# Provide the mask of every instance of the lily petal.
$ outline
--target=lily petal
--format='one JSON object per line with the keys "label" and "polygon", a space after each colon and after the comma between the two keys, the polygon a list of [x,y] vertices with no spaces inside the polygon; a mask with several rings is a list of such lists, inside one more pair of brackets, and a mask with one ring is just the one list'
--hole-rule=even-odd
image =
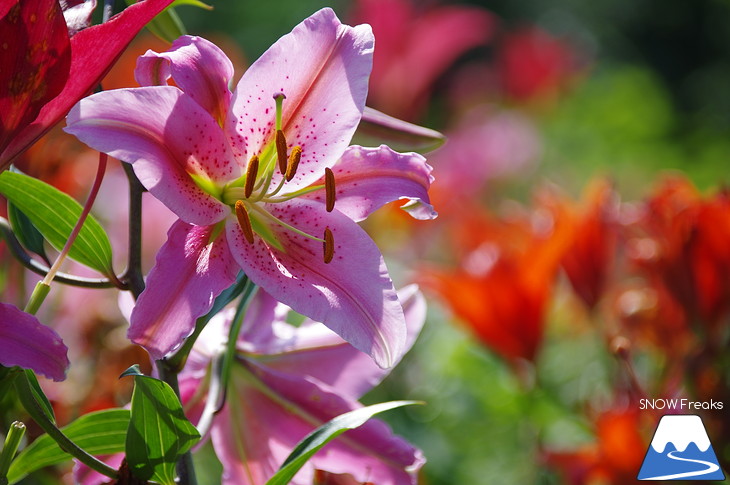
{"label": "lily petal", "polygon": [[140,296],[132,313],[128,336],[131,340],[147,349],[153,359],[160,359],[181,344],[193,331],[196,319],[209,311],[216,296],[235,281],[238,268],[234,265],[224,237],[220,237],[209,243],[213,230],[212,226],[203,227],[190,225],[178,220],[168,231],[168,240],[158,254],[156,262],[147,279],[147,286]]}
{"label": "lily petal", "polygon": [[20,310],[12,305],[0,303],[0,346],[3,350],[0,354],[0,364],[7,367],[18,366],[32,370],[55,381],[61,381],[65,379],[65,372],[69,365],[69,361],[67,357],[67,348],[54,330],[44,325],[34,316]]}
{"label": "lily petal", "polygon": [[[300,439],[316,427],[339,415],[361,406],[356,402],[339,396],[334,389],[310,379],[282,374],[254,365],[248,364],[244,366],[236,366],[232,377],[236,392],[232,393],[223,411],[217,416],[211,435],[215,450],[224,467],[223,484],[261,484],[272,476]],[[318,468],[338,473],[345,472],[350,473],[361,482],[369,481],[383,485],[416,483],[416,472],[425,461],[420,452],[401,438],[393,436],[387,425],[380,421],[372,419],[361,427],[347,432],[313,456],[291,483],[298,484],[312,483],[313,468]],[[258,385],[250,383],[259,380]]]}
{"label": "lily petal", "polygon": [[[265,346],[257,345],[256,352],[262,355],[261,359],[269,368],[293,375],[307,375],[334,388],[342,396],[357,399],[378,384],[390,372],[375,365],[371,358],[343,340],[325,326],[308,319],[297,328],[282,322],[269,320],[268,328],[273,328],[278,338],[270,342]],[[420,332],[425,320],[427,303],[416,285],[410,285],[398,291],[398,296],[403,306],[407,328],[407,338],[404,354],[411,348]],[[259,295],[266,295],[261,290]]]}
{"label": "lily petal", "polygon": [[[337,190],[336,197],[336,208],[357,222],[363,220],[384,204],[397,200],[410,200],[401,207],[412,215],[415,219],[424,220],[436,218],[437,214],[430,202],[428,191],[434,179],[431,174],[432,168],[419,153],[398,153],[383,144],[378,148],[367,148],[356,146],[349,147],[332,169],[335,176]],[[318,182],[323,185],[322,189],[308,194],[304,197],[323,202],[325,198],[324,179]]]}
{"label": "lily petal", "polygon": [[323,323],[357,348],[371,356],[382,367],[390,367],[402,355],[405,342],[406,330],[403,312],[382,257],[376,245],[360,227],[345,215],[336,211],[328,214],[318,202],[295,199],[284,203],[266,205],[266,209],[275,217],[309,234],[321,236],[327,226],[333,232],[335,240],[334,257],[328,265],[323,262],[323,244],[272,223],[271,229],[287,252],[283,252],[269,246],[260,236],[249,244],[235,220],[229,219],[226,226],[227,237],[234,258],[251,279],[275,298],[302,314]]}
{"label": "lily petal", "polygon": [[[306,187],[320,177],[324,168],[332,166],[349,143],[357,127],[364,108],[369,74],[371,69],[374,40],[370,27],[366,25],[352,27],[341,24],[332,9],[324,8],[306,19],[273,45],[245,72],[234,93],[228,127],[236,155],[247,160],[253,155],[260,155],[263,148],[273,142],[275,122],[275,104],[272,97],[275,93],[284,92],[282,124],[289,146],[299,145],[302,149],[300,168],[286,187],[291,190]],[[276,171],[273,179],[276,184],[282,176]]]}
{"label": "lily petal", "polygon": [[212,42],[196,36],[182,36],[173,42],[172,46],[167,52],[159,53],[150,50],[138,59],[134,77],[141,86],[166,85],[171,77],[176,85],[210,113],[213,118],[222,126],[230,104],[231,93],[228,87],[234,73],[233,65],[227,56]]}
{"label": "lily petal", "polygon": [[202,107],[176,87],[166,85],[100,92],[82,100],[68,113],[66,130],[91,147],[134,165],[135,172],[144,186],[157,198],[186,222],[199,225],[208,225],[222,220],[231,211],[228,207],[198,186],[189,173],[216,184],[237,177],[238,166],[230,162],[232,156],[222,131],[213,119]]}

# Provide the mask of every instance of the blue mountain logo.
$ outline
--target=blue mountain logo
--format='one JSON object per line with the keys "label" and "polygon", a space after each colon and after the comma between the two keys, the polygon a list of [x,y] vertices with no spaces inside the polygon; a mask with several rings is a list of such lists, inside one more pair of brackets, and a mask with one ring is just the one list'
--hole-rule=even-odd
{"label": "blue mountain logo", "polygon": [[724,480],[725,476],[720,467],[716,456],[701,418],[696,415],[666,415],[661,418],[638,475],[637,480],[682,480],[686,479],[701,480]]}

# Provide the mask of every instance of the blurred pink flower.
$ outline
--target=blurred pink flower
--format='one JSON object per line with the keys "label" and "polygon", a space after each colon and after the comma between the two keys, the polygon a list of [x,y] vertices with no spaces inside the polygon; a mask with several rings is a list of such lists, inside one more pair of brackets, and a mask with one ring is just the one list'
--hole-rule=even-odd
{"label": "blurred pink flower", "polygon": [[56,381],[64,380],[66,371],[69,365],[66,347],[56,332],[43,324],[33,315],[22,311],[12,305],[0,303],[0,346],[3,350],[0,354],[0,364],[7,367],[19,366],[33,371]]}
{"label": "blurred pink flower", "polygon": [[438,168],[439,176],[431,191],[433,202],[446,212],[450,208],[458,210],[461,202],[476,199],[490,181],[505,178],[529,171],[538,161],[542,152],[542,142],[538,131],[530,119],[516,111],[502,111],[481,106],[473,109],[462,116],[457,125],[447,133],[447,143],[430,157],[429,161]]}
{"label": "blurred pink flower", "polygon": [[[213,418],[209,436],[224,467],[223,484],[250,485],[262,484],[273,475],[297,443],[316,427],[337,416],[362,406],[356,401],[382,380],[389,372],[379,367],[365,354],[357,350],[321,324],[307,320],[297,328],[285,322],[289,309],[260,290],[245,318],[225,406]],[[325,447],[310,460],[292,483],[311,484],[314,468],[336,473],[348,473],[360,482],[369,481],[380,485],[417,484],[417,471],[425,461],[421,452],[392,433],[382,421],[371,420],[363,426],[348,432]],[[199,414],[203,405],[193,401],[198,396],[211,362],[223,349],[232,312],[217,317],[206,328],[180,377],[181,394],[191,416]],[[406,351],[412,346],[422,327],[425,317],[425,300],[414,285],[398,292],[404,307],[408,331]]]}
{"label": "blurred pink flower", "polygon": [[435,6],[422,11],[418,10],[411,0],[358,0],[352,16],[353,22],[364,22],[370,24],[378,41],[378,48],[375,53],[368,104],[393,116],[409,120],[415,119],[421,112],[427,100],[434,82],[467,50],[488,43],[493,36],[497,19],[494,15],[485,9],[461,5]]}
{"label": "blurred pink flower", "polygon": [[[371,149],[348,145],[363,113],[374,40],[368,26],[349,27],[341,24],[331,9],[320,10],[278,41],[247,70],[232,94],[227,87],[234,71],[226,55],[212,43],[198,37],[180,37],[166,53],[149,52],[138,61],[136,77],[145,87],[102,92],[84,99],[69,113],[67,130],[92,147],[132,164],[144,187],[180,217],[171,229],[132,315],[129,337],[159,359],[179,345],[193,330],[196,318],[209,310],[216,295],[233,283],[239,268],[273,296],[303,314],[323,323],[387,368],[398,358],[405,342],[404,316],[379,249],[357,223],[385,203],[400,199],[411,201],[403,207],[419,220],[436,217],[426,194],[431,182],[430,168],[420,154],[399,154],[384,146]],[[171,76],[178,86],[166,85]]]}

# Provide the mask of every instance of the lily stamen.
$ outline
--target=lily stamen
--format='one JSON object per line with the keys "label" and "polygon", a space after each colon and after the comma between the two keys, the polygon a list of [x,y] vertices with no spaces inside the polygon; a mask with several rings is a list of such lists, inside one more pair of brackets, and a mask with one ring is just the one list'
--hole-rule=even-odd
{"label": "lily stamen", "polygon": [[291,153],[289,157],[285,177],[287,181],[291,181],[295,175],[300,161],[302,152],[302,148],[298,145],[293,148]]}
{"label": "lily stamen", "polygon": [[333,258],[334,254],[334,239],[331,230],[327,227],[324,232],[323,253],[323,260],[326,265],[331,262]]}
{"label": "lily stamen", "polygon": [[254,241],[254,234],[249,215],[244,203],[242,200],[238,200],[235,204],[235,213],[240,227],[247,241],[252,245]]}
{"label": "lily stamen", "polygon": [[287,144],[286,139],[282,130],[277,128],[275,139],[278,164],[279,169],[283,176],[286,172],[287,168]]}
{"label": "lily stamen", "polygon": [[334,208],[336,196],[336,191],[335,180],[333,171],[329,168],[325,168],[325,180],[326,202],[326,211],[331,212]]}
{"label": "lily stamen", "polygon": [[246,179],[245,185],[244,192],[246,198],[250,198],[251,194],[253,193],[254,187],[258,173],[259,163],[259,159],[257,155],[253,155],[250,160],[247,168]]}

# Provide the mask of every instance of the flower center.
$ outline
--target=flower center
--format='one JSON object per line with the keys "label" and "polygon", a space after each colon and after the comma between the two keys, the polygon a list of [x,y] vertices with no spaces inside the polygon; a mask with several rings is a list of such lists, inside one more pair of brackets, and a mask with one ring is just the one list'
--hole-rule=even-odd
{"label": "flower center", "polygon": [[[282,108],[285,95],[280,92],[273,95],[276,105],[276,121],[273,145],[266,146],[261,153],[253,155],[249,161],[245,175],[222,189],[221,200],[231,206],[247,242],[253,244],[257,235],[281,251],[285,249],[271,229],[272,225],[277,225],[295,233],[323,244],[323,261],[328,264],[333,258],[334,252],[334,240],[331,230],[327,227],[321,237],[310,234],[280,219],[265,209],[265,204],[281,203],[310,192],[323,189],[323,185],[316,185],[286,193],[286,183],[291,181],[296,174],[302,155],[302,148],[298,144],[289,150],[282,126]],[[334,174],[330,168],[325,168],[324,184],[325,194],[325,210],[330,213],[334,208],[336,195]],[[278,184],[272,184],[273,175],[277,167],[282,176]]]}

